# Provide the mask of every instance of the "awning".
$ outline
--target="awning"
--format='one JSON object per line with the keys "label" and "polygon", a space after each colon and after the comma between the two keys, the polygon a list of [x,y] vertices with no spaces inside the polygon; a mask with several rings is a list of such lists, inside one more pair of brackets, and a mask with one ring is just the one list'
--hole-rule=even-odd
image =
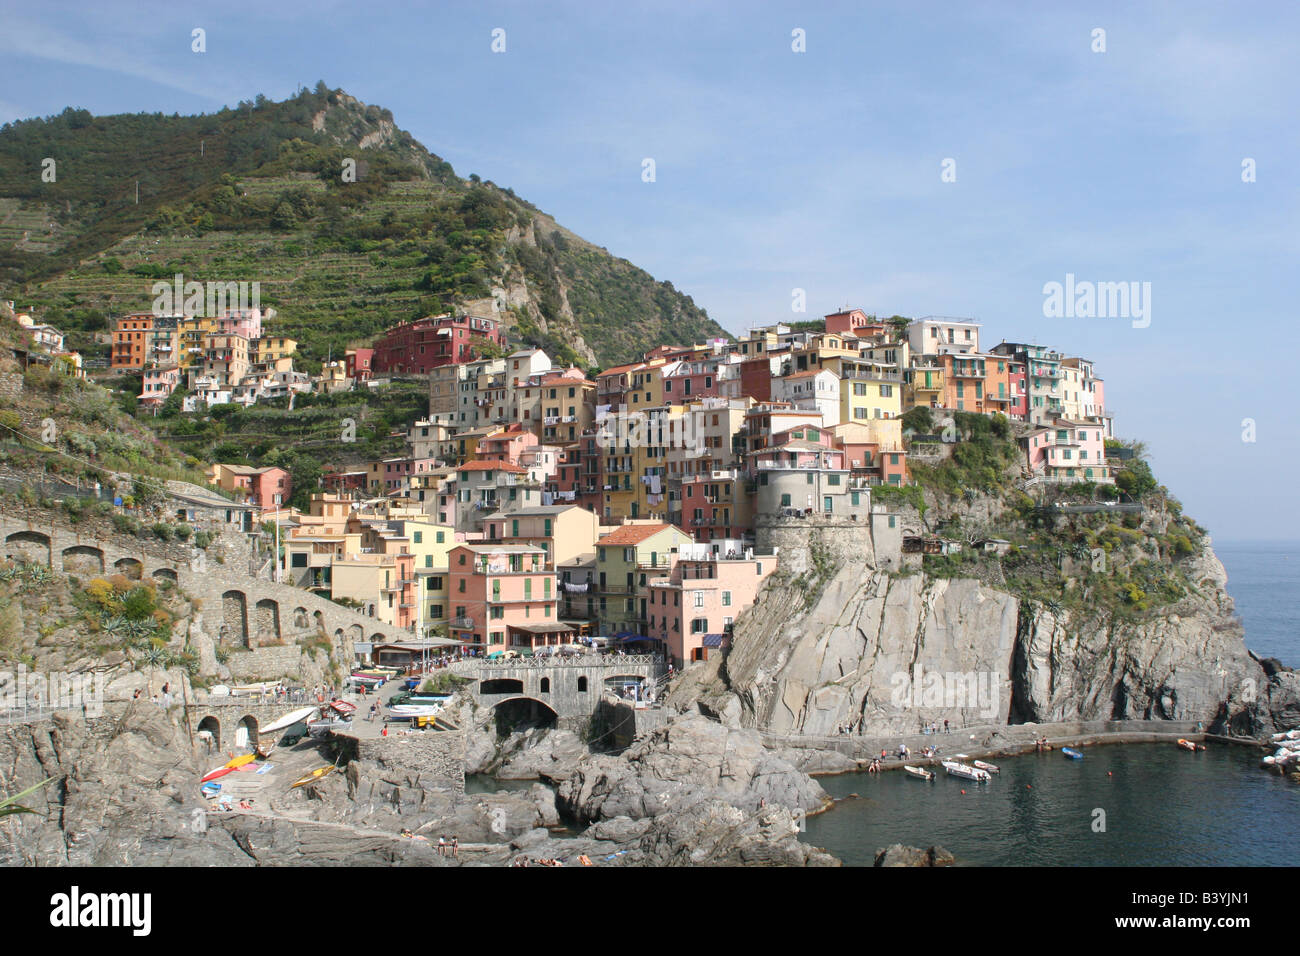
{"label": "awning", "polygon": [[702,647],[720,647],[727,635],[723,634],[705,634],[702,643]]}

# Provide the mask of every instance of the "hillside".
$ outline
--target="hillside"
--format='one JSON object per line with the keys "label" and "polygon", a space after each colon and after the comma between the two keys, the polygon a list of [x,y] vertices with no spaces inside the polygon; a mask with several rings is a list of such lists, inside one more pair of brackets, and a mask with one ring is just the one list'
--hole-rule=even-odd
{"label": "hillside", "polygon": [[181,480],[202,484],[207,481],[202,461],[177,450],[128,413],[135,404],[134,393],[112,391],[97,384],[34,367],[24,371],[9,349],[27,347],[28,337],[12,318],[0,313],[0,488],[11,491],[20,490],[38,475],[50,482],[49,494],[55,495],[62,482],[85,485],[98,481],[107,486],[112,472],[145,477],[143,486],[156,487],[159,480]]}
{"label": "hillside", "polygon": [[[0,127],[0,286],[70,334],[70,345],[94,355],[93,332],[105,330],[108,315],[150,308],[153,282],[183,272],[187,281],[258,281],[262,305],[277,310],[267,330],[300,340],[300,368],[314,372],[322,361],[394,323],[455,308],[501,316],[513,330],[514,341],[543,347],[563,360],[604,366],[622,361],[653,345],[726,334],[688,296],[570,232],[507,188],[454,174],[453,168],[394,125],[392,113],[321,85],[280,103],[263,99],[206,115],[186,117],[144,114],[97,117],[72,107],[55,117],[22,121]],[[344,160],[356,160],[356,181],[343,182]],[[55,159],[53,183],[41,179],[44,159]]]}

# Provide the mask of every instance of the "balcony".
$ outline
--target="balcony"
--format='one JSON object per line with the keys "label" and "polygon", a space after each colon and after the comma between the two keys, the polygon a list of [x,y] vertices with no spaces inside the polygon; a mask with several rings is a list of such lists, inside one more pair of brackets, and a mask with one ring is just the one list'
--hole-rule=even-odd
{"label": "balcony", "polygon": [[470,630],[474,628],[474,618],[466,616],[459,616],[448,619],[447,623],[449,628],[453,630]]}

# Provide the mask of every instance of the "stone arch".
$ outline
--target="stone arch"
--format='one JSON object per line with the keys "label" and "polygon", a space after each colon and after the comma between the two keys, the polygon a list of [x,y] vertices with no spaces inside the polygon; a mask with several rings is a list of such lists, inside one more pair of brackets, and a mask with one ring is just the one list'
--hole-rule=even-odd
{"label": "stone arch", "polygon": [[256,630],[258,642],[278,642],[281,638],[279,607],[278,602],[272,599],[265,598],[258,601],[255,607]]}
{"label": "stone arch", "polygon": [[315,629],[322,633],[326,632],[325,622],[323,613],[319,610],[317,610],[312,613],[312,618]]}
{"label": "stone arch", "polygon": [[235,728],[234,741],[234,747],[239,750],[253,747],[257,743],[258,733],[258,719],[251,715],[245,715],[240,719]]}
{"label": "stone arch", "polygon": [[361,625],[355,624],[348,627],[348,635],[354,644],[365,642],[365,635],[364,630]]}
{"label": "stone arch", "polygon": [[[333,641],[335,648],[343,648],[346,642],[346,638],[345,633],[342,628],[336,628],[333,635]],[[350,661],[351,657],[344,658]]]}
{"label": "stone arch", "polygon": [[579,676],[577,682],[577,692],[582,693],[588,691],[588,680],[586,676]]}
{"label": "stone arch", "polygon": [[114,562],[114,568],[116,572],[131,580],[140,581],[143,577],[144,565],[140,560],[129,557],[123,557]]}
{"label": "stone arch", "polygon": [[75,545],[64,549],[62,553],[62,567],[64,572],[74,574],[102,574],[104,570],[104,551],[100,548],[88,545]]}
{"label": "stone arch", "polygon": [[243,591],[230,590],[223,593],[222,598],[222,609],[223,637],[247,647],[249,643],[249,637],[247,619],[247,601]]}
{"label": "stone arch", "polygon": [[308,611],[302,606],[294,608],[294,627],[298,630],[307,630],[311,627]]}
{"label": "stone arch", "polygon": [[49,536],[40,532],[27,530],[13,533],[7,536],[5,542],[7,559],[18,562],[43,564],[48,567],[52,566],[51,553],[51,540]]}
{"label": "stone arch", "polygon": [[534,697],[522,695],[510,697],[495,703],[492,709],[494,716],[498,735],[502,736],[516,730],[521,724],[544,727],[558,725],[559,714],[551,705]]}
{"label": "stone arch", "polygon": [[370,642],[372,645],[386,643],[388,639],[384,633],[376,633],[371,635]]}
{"label": "stone arch", "polygon": [[169,582],[173,584],[178,583],[178,574],[174,569],[168,568],[159,568],[152,572],[152,577],[159,582]]}
{"label": "stone arch", "polygon": [[219,718],[209,715],[201,719],[197,728],[198,735],[209,743],[209,752],[216,752],[220,750],[221,744],[221,730]]}

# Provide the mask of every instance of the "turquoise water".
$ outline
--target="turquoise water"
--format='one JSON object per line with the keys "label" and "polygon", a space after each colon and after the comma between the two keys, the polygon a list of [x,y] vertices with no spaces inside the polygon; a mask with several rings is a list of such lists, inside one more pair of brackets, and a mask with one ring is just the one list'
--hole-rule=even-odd
{"label": "turquoise water", "polygon": [[[1170,744],[1089,746],[1082,761],[1065,760],[1058,752],[997,759],[1002,772],[986,784],[976,784],[941,773],[933,784],[913,780],[900,772],[848,774],[818,779],[831,796],[860,795],[807,820],[803,841],[826,848],[850,865],[871,865],[878,850],[893,843],[925,847],[938,844],[956,854],[958,865],[1047,866],[1295,866],[1300,845],[1300,785],[1259,769],[1260,754],[1251,748],[1221,745],[1193,755]],[[1104,811],[1105,832],[1093,830],[1097,809]]]}

